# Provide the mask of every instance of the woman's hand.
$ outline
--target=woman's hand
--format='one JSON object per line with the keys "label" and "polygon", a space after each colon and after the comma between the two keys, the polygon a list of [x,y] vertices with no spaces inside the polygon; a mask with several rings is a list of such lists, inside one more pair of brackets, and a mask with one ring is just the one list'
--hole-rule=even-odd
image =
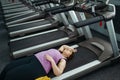
{"label": "woman's hand", "polygon": [[48,61],[52,62],[53,60],[53,59],[50,55],[46,54],[45,57]]}
{"label": "woman's hand", "polygon": [[53,71],[56,76],[58,76],[63,73],[64,70],[66,65],[66,61],[63,59],[62,58],[58,64],[57,66],[55,62],[53,59],[50,55],[46,54],[45,56],[46,60],[50,61]]}

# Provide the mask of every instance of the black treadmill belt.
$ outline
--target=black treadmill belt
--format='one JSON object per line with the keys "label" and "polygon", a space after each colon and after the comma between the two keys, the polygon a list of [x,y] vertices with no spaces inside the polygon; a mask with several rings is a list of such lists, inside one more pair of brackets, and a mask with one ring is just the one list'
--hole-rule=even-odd
{"label": "black treadmill belt", "polygon": [[9,32],[11,32],[25,29],[34,27],[39,26],[50,23],[50,20],[41,20],[43,21],[39,21],[26,24],[22,25],[18,25],[14,27],[10,27],[8,28]]}
{"label": "black treadmill belt", "polygon": [[65,32],[61,31],[56,31],[49,33],[37,36],[36,36],[29,38],[17,41],[12,42],[10,43],[10,47],[13,53],[14,50],[15,51],[23,49],[37,45],[49,42],[55,40],[66,37],[67,35]]}
{"label": "black treadmill belt", "polygon": [[8,14],[18,13],[19,12],[28,11],[30,9],[26,10],[22,10],[11,12],[4,12],[5,15]]}
{"label": "black treadmill belt", "polygon": [[19,6],[15,6],[11,8],[11,6],[9,7],[3,8],[3,10],[15,9],[18,8],[25,7],[25,5],[17,5]]}
{"label": "black treadmill belt", "polygon": [[[68,61],[64,72],[66,72],[74,69],[81,66],[86,64],[95,60],[97,60],[97,56],[91,51],[86,48],[80,47],[77,48],[77,53],[75,53],[73,58]],[[51,77],[54,77],[53,73],[51,70],[50,74],[47,74]]]}
{"label": "black treadmill belt", "polygon": [[3,4],[2,7],[6,7],[19,5],[24,5],[21,3],[11,3],[13,4],[8,3],[7,4]]}
{"label": "black treadmill belt", "polygon": [[8,22],[9,22],[21,19],[31,16],[35,15],[37,13],[33,12],[31,13],[30,13],[19,16],[12,18],[11,18],[5,21]]}

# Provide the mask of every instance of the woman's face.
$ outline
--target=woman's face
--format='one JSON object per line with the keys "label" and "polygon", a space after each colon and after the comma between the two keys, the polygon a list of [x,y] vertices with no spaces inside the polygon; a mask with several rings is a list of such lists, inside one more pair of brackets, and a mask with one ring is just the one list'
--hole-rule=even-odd
{"label": "woman's face", "polygon": [[70,57],[70,54],[71,56],[73,52],[72,49],[68,48],[66,48],[64,49],[62,54],[67,58]]}

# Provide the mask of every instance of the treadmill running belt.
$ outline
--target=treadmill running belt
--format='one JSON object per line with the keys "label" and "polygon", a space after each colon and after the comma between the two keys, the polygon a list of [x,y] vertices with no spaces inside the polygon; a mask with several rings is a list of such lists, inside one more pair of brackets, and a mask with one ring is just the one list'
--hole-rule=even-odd
{"label": "treadmill running belt", "polygon": [[[78,47],[77,50],[77,52],[75,53],[73,58],[68,61],[64,72],[66,72],[74,69],[81,66],[86,64],[95,60],[97,60],[97,56],[91,51],[86,48],[80,47]],[[53,73],[51,70],[50,74],[47,74],[51,77],[54,77]]]}
{"label": "treadmill running belt", "polygon": [[24,7],[20,8],[16,8],[18,9],[14,8],[16,9],[4,10],[4,13],[9,13],[10,14],[11,13],[24,11],[29,10],[29,8],[27,7]]}
{"label": "treadmill running belt", "polygon": [[6,22],[9,22],[21,19],[31,16],[35,15],[35,11],[34,13],[24,14],[26,15],[19,16],[12,18],[6,20]]}
{"label": "treadmill running belt", "polygon": [[58,39],[63,38],[69,36],[64,32],[59,30],[54,32],[53,32],[41,35],[35,36],[30,38],[24,39],[18,41],[10,42],[10,47],[12,52],[15,51],[19,50],[33,46],[45,43]]}
{"label": "treadmill running belt", "polygon": [[46,24],[50,23],[50,20],[44,20],[40,21],[34,22],[28,24],[18,25],[13,27],[9,27],[8,29],[10,33],[11,32],[25,29],[34,27],[44,25],[42,24]]}
{"label": "treadmill running belt", "polygon": [[3,10],[7,10],[12,9],[25,7],[25,5],[16,5],[18,6],[13,6],[7,7],[3,7]]}

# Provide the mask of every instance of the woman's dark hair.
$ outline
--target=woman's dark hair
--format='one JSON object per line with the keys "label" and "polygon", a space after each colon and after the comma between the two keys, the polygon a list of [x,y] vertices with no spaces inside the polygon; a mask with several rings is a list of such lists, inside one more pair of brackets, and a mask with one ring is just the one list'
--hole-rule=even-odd
{"label": "woman's dark hair", "polygon": [[67,56],[67,60],[71,60],[74,56],[74,51],[68,58]]}
{"label": "woman's dark hair", "polygon": [[[74,50],[70,56],[65,59],[70,60],[74,57],[74,52],[75,54]],[[59,50],[60,53],[63,53],[63,51]]]}

